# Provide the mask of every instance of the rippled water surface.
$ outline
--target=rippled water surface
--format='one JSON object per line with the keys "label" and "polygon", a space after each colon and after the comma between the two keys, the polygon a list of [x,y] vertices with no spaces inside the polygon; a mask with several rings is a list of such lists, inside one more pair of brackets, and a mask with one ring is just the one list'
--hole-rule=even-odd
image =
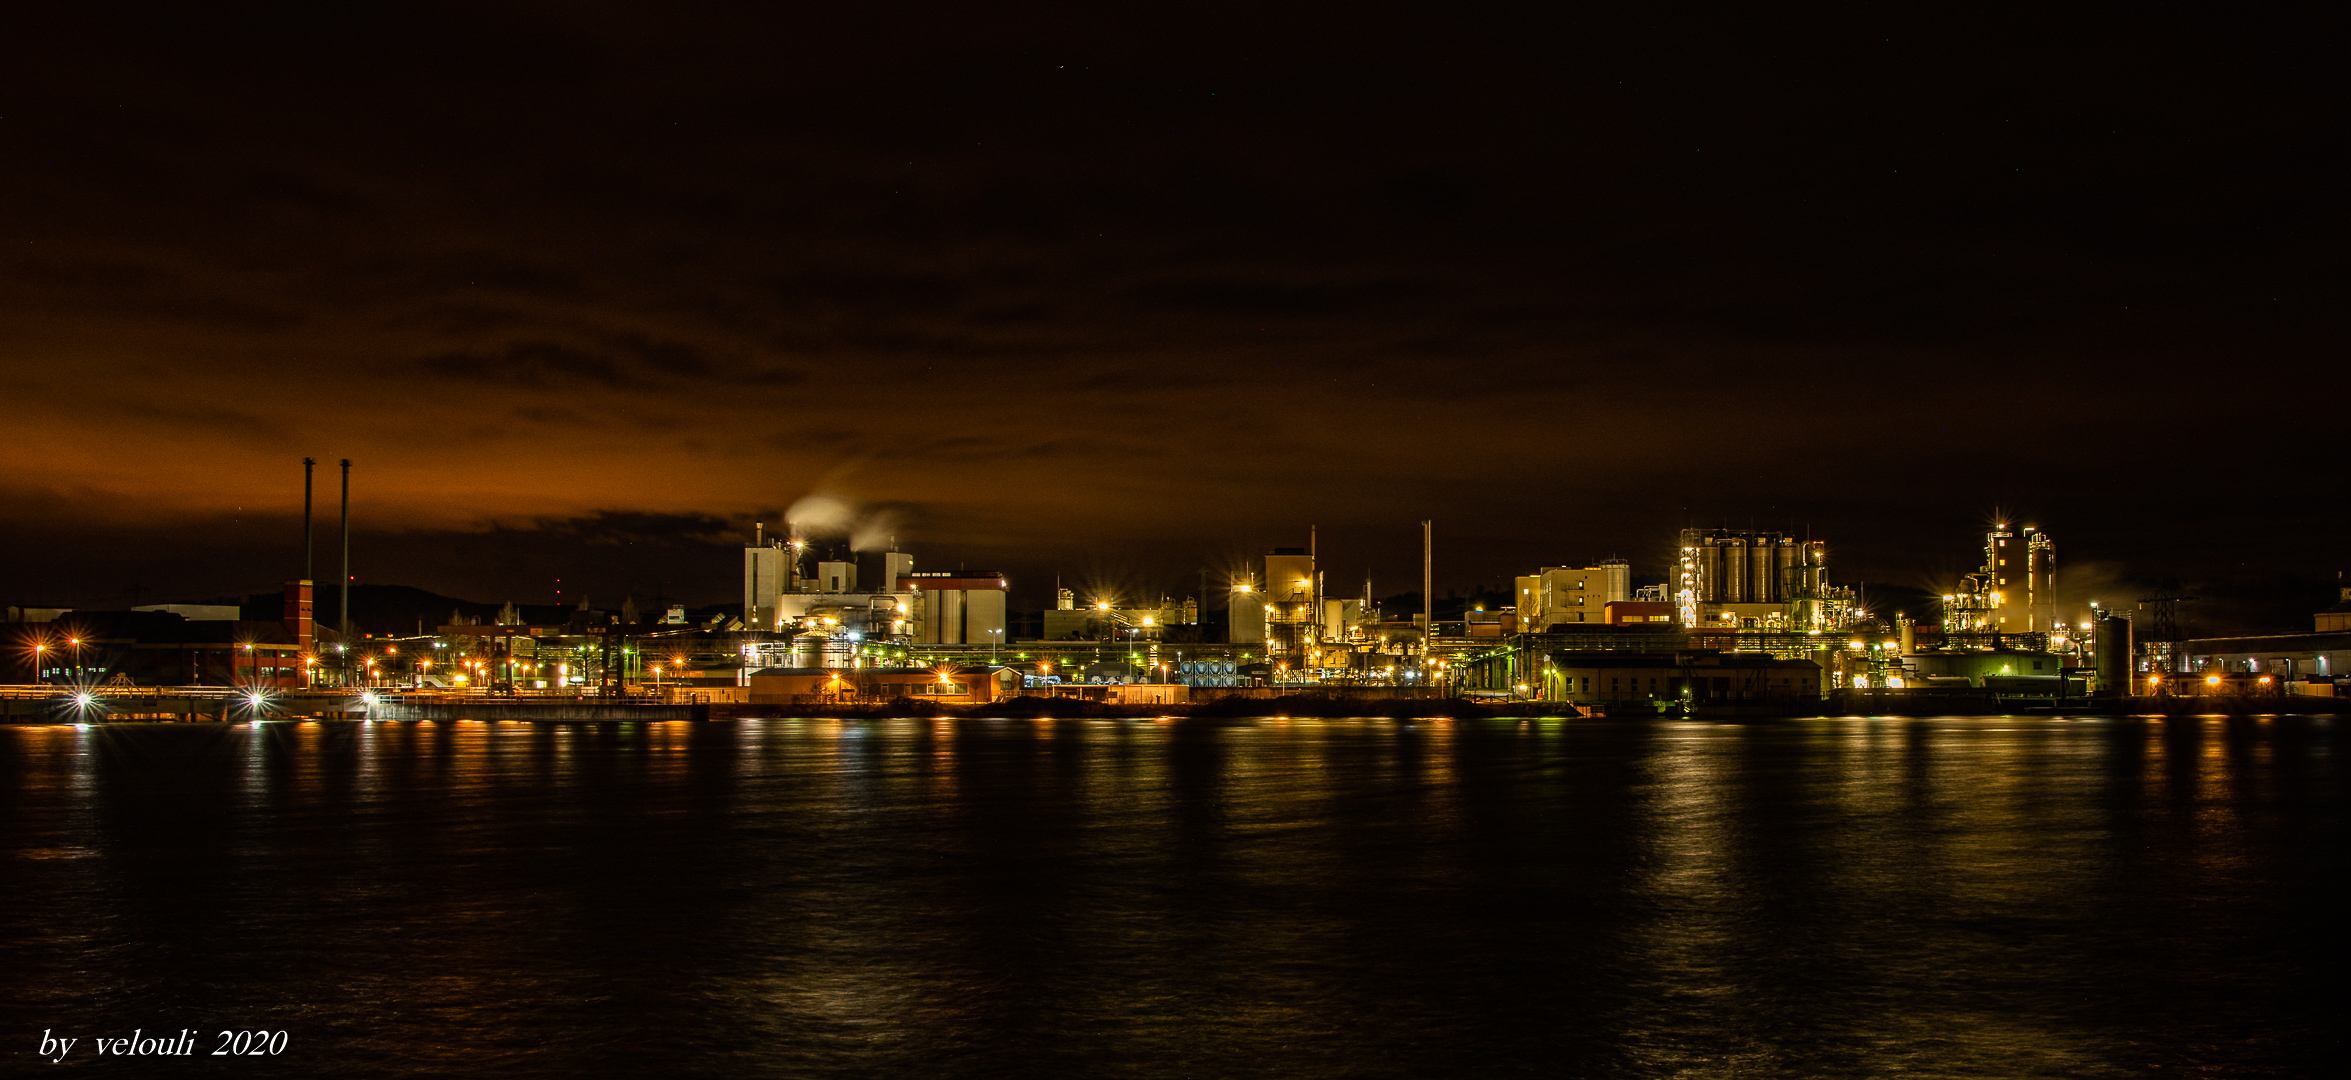
{"label": "rippled water surface", "polygon": [[[224,1027],[288,1031],[280,1057],[152,1062],[141,1073],[743,1076],[2311,1076],[2343,1064],[2346,846],[2342,720],[2292,719],[1857,719],[1728,724],[1481,721],[758,721],[631,725],[397,724],[146,725],[0,728],[0,820],[6,851],[0,980],[9,1073],[31,1065],[43,1030],[85,1038],[199,1029],[206,1055]],[[82,1045],[67,1063],[122,1070]]]}

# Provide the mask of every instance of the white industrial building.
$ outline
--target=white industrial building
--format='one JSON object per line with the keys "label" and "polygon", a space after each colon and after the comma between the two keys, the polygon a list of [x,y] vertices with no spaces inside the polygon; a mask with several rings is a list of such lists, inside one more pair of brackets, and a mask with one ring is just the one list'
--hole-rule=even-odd
{"label": "white industrial building", "polygon": [[894,577],[899,592],[915,594],[916,627],[913,640],[928,644],[1006,644],[1008,582],[1001,573],[934,572],[930,573],[907,572]]}
{"label": "white industrial building", "polygon": [[1610,559],[1590,567],[1542,567],[1535,574],[1516,578],[1516,611],[1518,627],[1527,632],[1545,632],[1552,626],[1565,624],[1606,623],[1606,604],[1631,599],[1630,563],[1623,559]]}
{"label": "white industrial building", "polygon": [[814,575],[803,573],[802,561],[807,553],[801,541],[770,541],[763,536],[744,551],[743,590],[744,628],[771,633],[802,629],[880,638],[917,638],[923,613],[923,595],[902,583],[912,575],[913,557],[899,552],[877,553],[865,557],[875,565],[873,588],[860,589],[859,563],[845,560],[817,561]]}

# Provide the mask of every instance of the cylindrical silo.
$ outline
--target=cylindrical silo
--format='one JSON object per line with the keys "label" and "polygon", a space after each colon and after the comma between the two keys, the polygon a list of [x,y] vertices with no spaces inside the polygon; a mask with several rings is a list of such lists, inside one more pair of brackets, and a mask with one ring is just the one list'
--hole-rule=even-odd
{"label": "cylindrical silo", "polygon": [[822,666],[823,654],[829,639],[827,635],[816,633],[805,633],[792,637],[788,665],[793,668],[816,668]]}
{"label": "cylindrical silo", "polygon": [[930,591],[931,609],[927,614],[933,621],[925,634],[926,640],[947,644],[964,644],[964,591],[946,589]]}

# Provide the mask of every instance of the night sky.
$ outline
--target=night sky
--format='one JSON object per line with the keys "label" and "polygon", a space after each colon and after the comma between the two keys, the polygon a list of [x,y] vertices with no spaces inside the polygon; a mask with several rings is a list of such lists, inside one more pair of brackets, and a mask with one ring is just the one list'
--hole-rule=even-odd
{"label": "night sky", "polygon": [[1024,606],[1044,604],[1056,573],[1077,588],[1176,593],[1317,525],[1333,592],[1416,590],[1419,519],[1437,520],[1440,588],[1467,589],[1546,565],[1623,555],[1654,577],[1683,524],[1778,528],[1829,539],[1842,579],[1935,588],[1968,569],[1995,514],[2051,531],[2066,575],[2124,590],[2168,577],[2279,622],[2346,567],[2340,29],[2249,6],[2060,12],[2047,5],[1171,5],[611,5],[559,4],[30,5],[0,38],[0,348],[8,381],[0,599],[91,606],[259,591],[300,572],[300,458],[321,458],[320,578],[333,576],[334,460],[355,458],[356,574],[484,601],[649,595],[735,600],[740,537],[814,493],[916,553],[920,569],[1006,569]]}

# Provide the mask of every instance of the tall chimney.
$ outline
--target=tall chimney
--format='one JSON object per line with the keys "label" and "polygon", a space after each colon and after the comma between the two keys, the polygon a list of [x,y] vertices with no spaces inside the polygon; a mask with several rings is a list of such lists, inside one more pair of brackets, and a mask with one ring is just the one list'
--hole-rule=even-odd
{"label": "tall chimney", "polygon": [[1423,653],[1425,658],[1429,645],[1434,638],[1433,577],[1433,518],[1422,521],[1424,538],[1424,561],[1423,584],[1424,609],[1423,618]]}
{"label": "tall chimney", "polygon": [[302,580],[314,580],[313,543],[313,483],[315,459],[306,457],[303,462],[305,469],[304,541],[305,566],[302,576]]}
{"label": "tall chimney", "polygon": [[342,459],[342,496],[341,519],[342,541],[342,568],[340,585],[339,616],[341,637],[347,641],[352,625],[349,613],[350,569],[349,484],[351,459]]}

